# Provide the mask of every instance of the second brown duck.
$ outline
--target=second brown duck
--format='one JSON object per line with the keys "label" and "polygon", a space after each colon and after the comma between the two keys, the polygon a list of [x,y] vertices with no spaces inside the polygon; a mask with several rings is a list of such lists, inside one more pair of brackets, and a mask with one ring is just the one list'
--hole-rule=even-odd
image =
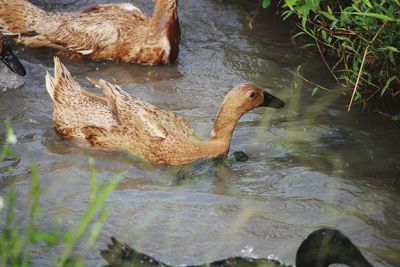
{"label": "second brown duck", "polygon": [[9,35],[15,35],[17,41],[31,47],[49,47],[64,51],[83,55],[89,58],[97,60],[117,60],[142,64],[169,64],[176,59],[179,51],[180,29],[177,11],[178,0],[156,0],[153,17],[148,17],[136,7],[129,3],[113,4],[100,4],[82,11],[53,13],[42,10],[25,0],[0,0],[0,28]]}
{"label": "second brown duck", "polygon": [[208,140],[204,141],[197,139],[193,130],[184,118],[173,112],[164,110],[128,94],[122,90],[119,86],[111,84],[104,80],[96,81],[89,79],[94,85],[102,90],[102,95],[93,94],[83,90],[60,61],[55,57],[55,62],[54,78],[48,73],[46,77],[46,86],[54,105],[53,121],[56,130],[60,135],[82,141],[93,146],[108,150],[124,150],[153,163],[169,165],[179,165],[198,160],[225,156],[229,151],[232,135],[236,124],[242,115],[257,107],[269,107],[280,108],[284,106],[284,102],[278,98],[252,85],[246,84],[241,84],[232,89],[226,96],[216,117],[213,130]]}

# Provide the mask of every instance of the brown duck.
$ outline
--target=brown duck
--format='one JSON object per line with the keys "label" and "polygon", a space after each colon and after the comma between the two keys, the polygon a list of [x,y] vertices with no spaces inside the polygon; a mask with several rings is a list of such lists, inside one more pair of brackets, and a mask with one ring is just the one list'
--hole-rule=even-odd
{"label": "brown duck", "polygon": [[49,47],[68,52],[78,53],[92,59],[99,60],[119,60],[127,62],[135,62],[141,64],[169,64],[176,59],[179,51],[180,29],[177,12],[178,0],[156,0],[153,17],[148,17],[136,7],[129,3],[111,4],[100,4],[82,11],[54,13],[44,11],[25,0],[0,0],[0,28],[9,35],[17,35],[16,40],[30,47]]}
{"label": "brown duck", "polygon": [[96,81],[89,79],[94,85],[102,90],[102,95],[93,94],[83,91],[59,59],[55,58],[54,79],[48,72],[46,76],[46,87],[54,103],[53,121],[56,130],[60,135],[77,139],[106,150],[124,150],[153,163],[171,165],[179,165],[202,159],[213,158],[226,155],[229,150],[233,131],[236,124],[243,114],[259,106],[282,108],[285,102],[252,85],[242,84],[235,87],[227,94],[216,117],[213,130],[207,141],[202,141],[197,139],[193,130],[184,118],[173,112],[164,110],[130,95],[123,91],[119,86],[111,84],[103,80]]}

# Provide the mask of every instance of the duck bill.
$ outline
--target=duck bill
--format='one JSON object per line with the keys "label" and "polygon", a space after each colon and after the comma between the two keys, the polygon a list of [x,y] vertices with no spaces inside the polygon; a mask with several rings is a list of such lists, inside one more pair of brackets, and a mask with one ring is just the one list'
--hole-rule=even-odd
{"label": "duck bill", "polygon": [[3,63],[12,71],[21,76],[25,76],[26,75],[26,71],[24,67],[12,51],[10,47],[6,44],[4,44],[3,47],[3,49],[0,54],[0,58]]}
{"label": "duck bill", "polygon": [[265,92],[263,93],[264,97],[264,101],[257,107],[268,107],[279,108],[283,108],[285,105],[284,101],[272,95],[267,92]]}

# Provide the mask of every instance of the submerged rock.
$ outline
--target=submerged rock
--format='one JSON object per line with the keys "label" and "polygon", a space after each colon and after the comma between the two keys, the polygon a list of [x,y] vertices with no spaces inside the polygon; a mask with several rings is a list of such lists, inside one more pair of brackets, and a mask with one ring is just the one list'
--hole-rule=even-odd
{"label": "submerged rock", "polygon": [[25,78],[18,75],[13,72],[4,64],[0,64],[0,91],[5,91],[9,89],[16,88],[17,88],[21,86],[25,83]]}

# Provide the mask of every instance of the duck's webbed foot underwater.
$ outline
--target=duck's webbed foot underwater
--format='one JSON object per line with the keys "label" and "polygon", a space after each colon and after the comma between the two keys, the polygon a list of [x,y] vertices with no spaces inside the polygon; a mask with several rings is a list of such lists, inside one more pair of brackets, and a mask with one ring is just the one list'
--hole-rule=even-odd
{"label": "duck's webbed foot underwater", "polygon": [[178,184],[186,180],[190,180],[203,175],[210,173],[214,170],[214,167],[224,164],[233,164],[239,162],[244,162],[248,160],[249,156],[245,152],[241,151],[236,151],[231,154],[225,157],[221,157],[213,159],[202,160],[196,161],[192,164],[183,166],[176,174],[177,182]]}

